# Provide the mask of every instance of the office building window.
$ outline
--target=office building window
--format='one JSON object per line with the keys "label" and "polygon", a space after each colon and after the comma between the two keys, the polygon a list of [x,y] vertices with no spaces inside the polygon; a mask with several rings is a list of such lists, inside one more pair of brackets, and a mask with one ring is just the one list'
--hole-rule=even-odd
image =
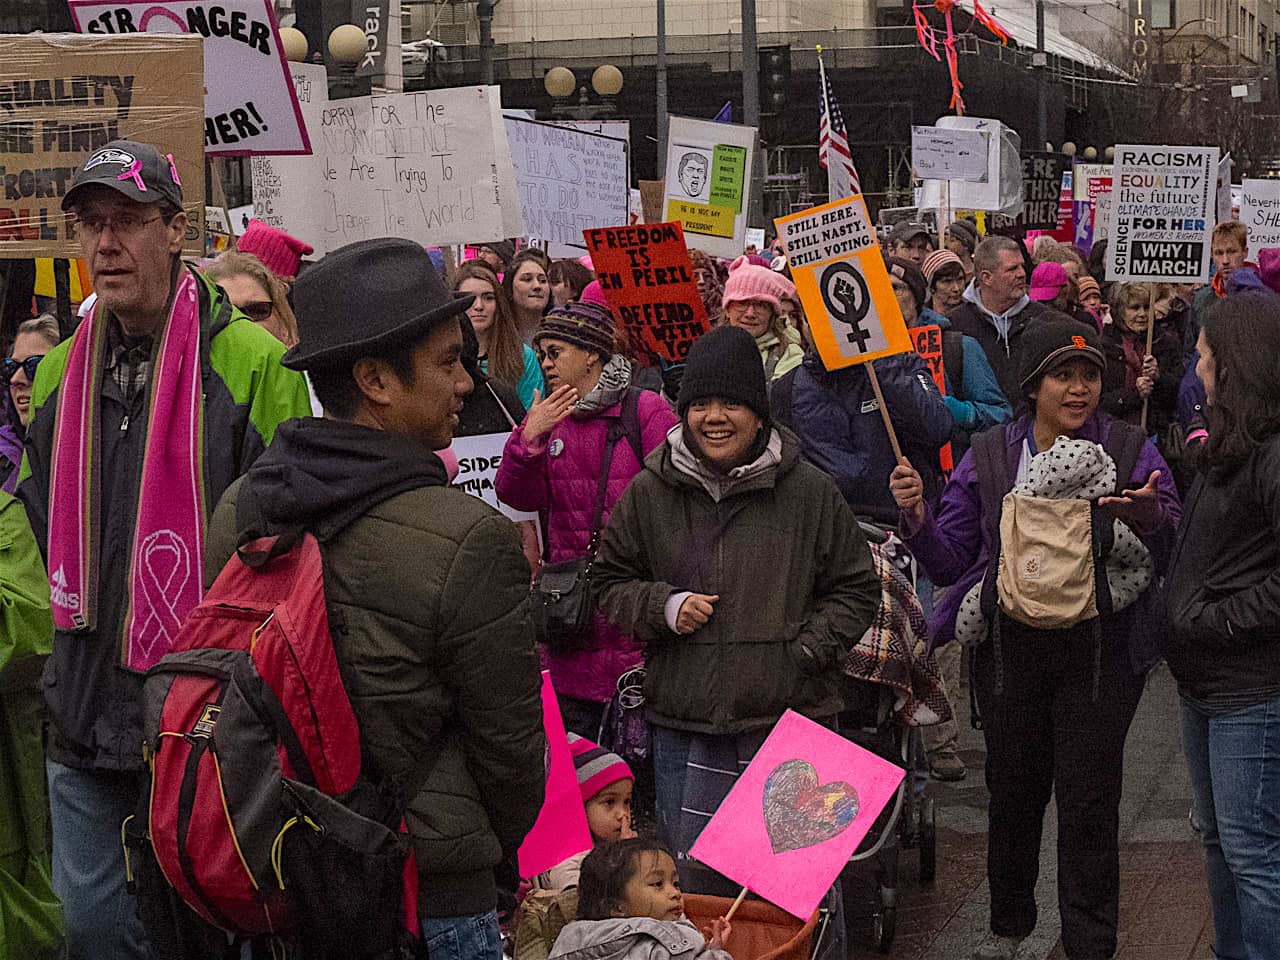
{"label": "office building window", "polygon": [[1151,0],[1148,7],[1150,21],[1149,26],[1154,29],[1167,29],[1173,27],[1176,19],[1174,7],[1174,0]]}

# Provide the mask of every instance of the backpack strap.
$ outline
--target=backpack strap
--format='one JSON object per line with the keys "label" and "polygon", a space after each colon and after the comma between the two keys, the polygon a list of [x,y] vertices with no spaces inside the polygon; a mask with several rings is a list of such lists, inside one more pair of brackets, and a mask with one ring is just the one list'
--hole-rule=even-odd
{"label": "backpack strap", "polygon": [[772,382],[772,389],[769,396],[772,417],[778,422],[795,432],[794,423],[794,382],[800,368],[798,367]]}
{"label": "backpack strap", "polygon": [[941,331],[943,366],[947,381],[954,397],[959,400],[968,400],[964,382],[964,335],[957,331],[948,329]]}
{"label": "backpack strap", "polygon": [[620,416],[617,421],[620,435],[628,441],[638,462],[643,465],[645,458],[642,430],[638,407],[642,390],[634,386],[629,386],[622,400]]}

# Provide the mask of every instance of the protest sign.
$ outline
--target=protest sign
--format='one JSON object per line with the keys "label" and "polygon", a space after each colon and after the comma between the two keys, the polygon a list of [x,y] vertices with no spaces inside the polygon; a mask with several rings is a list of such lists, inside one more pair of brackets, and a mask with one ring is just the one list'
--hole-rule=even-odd
{"label": "protest sign", "polygon": [[[317,198],[319,190],[317,160],[313,157],[260,157],[251,159],[253,217],[284,231],[311,245],[321,256],[325,252],[321,213]],[[328,103],[327,73],[323,64],[289,63],[291,80],[305,127],[312,132],[319,130],[324,110]]]}
{"label": "protest sign", "polygon": [[602,228],[585,231],[584,235],[600,285],[610,308],[634,336],[657,357],[668,362],[683,361],[692,343],[710,328],[709,320],[699,292],[680,223],[672,223]]}
{"label": "protest sign", "polygon": [[15,66],[0,81],[0,190],[0,258],[77,257],[81,252],[70,218],[61,211],[61,203],[74,175],[91,154],[113,139],[130,138],[157,146],[162,154],[172,153],[182,184],[188,224],[184,242],[185,253],[201,257],[204,249],[204,161],[201,147],[202,125],[201,88],[204,64],[198,38],[149,36],[95,37],[61,34],[0,36],[0,60]]}
{"label": "protest sign", "polygon": [[1095,234],[1098,228],[1098,198],[1112,190],[1112,164],[1076,164],[1074,168],[1073,191],[1074,243],[1086,251],[1090,251],[1096,239]]}
{"label": "protest sign", "polygon": [[1211,263],[1209,237],[1214,224],[1218,147],[1116,145],[1115,152],[1112,211],[1106,267],[1107,281],[1137,282],[1166,281],[1207,283]]}
{"label": "protest sign", "polygon": [[1259,250],[1267,248],[1280,248],[1280,180],[1266,179],[1246,179],[1243,184],[1240,212],[1240,219],[1248,229],[1248,259],[1256,261]]}
{"label": "protest sign", "polygon": [[[317,257],[356,240],[394,236],[433,246],[487,241],[525,234],[497,87],[444,88],[405,94],[328,100],[321,80],[294,65],[295,89],[301,80],[309,85],[308,101],[298,96],[314,144],[311,158],[256,158],[253,165],[255,210],[271,207],[271,217],[259,217],[314,246]],[[268,195],[265,204],[258,199],[260,182]]]}
{"label": "protest sign", "polygon": [[680,222],[692,245],[714,256],[732,258],[741,254],[745,246],[746,202],[750,187],[752,160],[756,128],[681,117],[671,117],[665,181],[664,206],[666,220]]}
{"label": "protest sign", "polygon": [[522,213],[530,239],[547,242],[549,254],[554,257],[578,257],[584,252],[583,230],[626,223],[629,194],[627,144],[619,139],[507,116],[504,120]]}
{"label": "protest sign", "polygon": [[561,714],[549,672],[542,673],[541,699],[544,728],[547,744],[545,798],[535,823],[518,850],[518,864],[520,877],[533,877],[592,847],[592,840],[573,760]]}
{"label": "protest sign", "polygon": [[1057,229],[1060,224],[1060,203],[1064,173],[1070,168],[1070,158],[1061,154],[1042,152],[1022,153],[1023,185],[1023,211],[1016,221],[1017,225],[1029,229]]}
{"label": "protest sign", "polygon": [[158,34],[186,33],[204,39],[204,149],[208,155],[305,154],[311,149],[293,93],[287,61],[280,44],[272,0],[68,0],[72,18],[80,33],[103,35],[143,32]]}
{"label": "protest sign", "polygon": [[815,344],[826,369],[833,370],[892,354],[910,351],[913,347],[890,282],[862,196],[858,195],[808,209],[775,220]]}
{"label": "protest sign", "polygon": [[[631,140],[630,120],[570,120],[557,118],[553,123],[557,126],[614,138],[624,140],[627,144],[629,153]],[[526,119],[535,119],[532,115]]]}
{"label": "protest sign", "polygon": [[764,248],[765,238],[765,230],[762,228],[747,228],[745,240],[746,240],[746,248],[755,247],[757,253],[761,252]]}
{"label": "protest sign", "polygon": [[[916,352],[928,363],[932,378],[941,395],[947,395],[946,373],[944,360],[943,335],[942,328],[935,324],[908,328]],[[954,463],[951,445],[948,441],[939,452],[939,461],[942,470],[947,474],[953,469]]]}
{"label": "protest sign", "polygon": [[913,125],[911,138],[912,164],[914,175],[922,179],[985,182],[988,176],[988,150],[990,131],[945,128]]}
{"label": "protest sign", "polygon": [[459,471],[451,486],[477,497],[515,521],[537,519],[538,513],[516,510],[498,500],[494,483],[509,433],[495,433],[453,438],[452,449],[459,466]]}
{"label": "protest sign", "polygon": [[1221,157],[1218,166],[1216,188],[1215,215],[1215,222],[1224,222],[1234,219],[1232,187],[1232,173],[1233,165],[1231,155],[1228,153]]}
{"label": "protest sign", "polygon": [[904,770],[790,709],[781,718],[689,851],[692,857],[804,921],[810,917],[903,778]]}
{"label": "protest sign", "polygon": [[916,194],[916,205],[922,208],[949,210],[959,208],[997,212],[1014,217],[1021,208],[1022,192],[1021,139],[1015,131],[996,120],[963,116],[943,116],[936,121],[936,128],[947,132],[968,131],[987,134],[986,177],[981,181],[948,181],[936,179],[924,179]]}

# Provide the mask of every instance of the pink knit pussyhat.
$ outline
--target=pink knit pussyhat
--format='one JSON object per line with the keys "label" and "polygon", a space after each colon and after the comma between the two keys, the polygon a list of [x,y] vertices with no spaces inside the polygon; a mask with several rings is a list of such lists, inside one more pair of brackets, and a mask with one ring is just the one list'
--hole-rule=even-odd
{"label": "pink knit pussyhat", "polygon": [[312,254],[315,250],[309,245],[288,234],[257,219],[251,219],[245,233],[237,241],[237,249],[242,252],[255,254],[276,276],[288,279],[296,278],[303,257]]}
{"label": "pink knit pussyhat", "polygon": [[760,300],[770,303],[776,312],[780,312],[782,299],[794,299],[796,295],[794,284],[784,276],[768,268],[753,264],[746,254],[734,260],[729,267],[729,275],[724,287],[722,304],[726,309],[733,301]]}

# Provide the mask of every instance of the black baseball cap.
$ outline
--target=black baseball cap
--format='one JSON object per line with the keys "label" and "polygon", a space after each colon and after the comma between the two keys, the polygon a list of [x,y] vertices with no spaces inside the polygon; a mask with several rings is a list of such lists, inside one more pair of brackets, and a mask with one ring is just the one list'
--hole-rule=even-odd
{"label": "black baseball cap", "polygon": [[894,225],[889,238],[895,242],[906,243],[918,236],[924,236],[932,245],[933,241],[932,234],[924,223],[911,221],[902,221]]}
{"label": "black baseball cap", "polygon": [[1041,379],[1060,364],[1075,358],[1084,359],[1105,371],[1106,362],[1099,334],[1093,324],[1083,322],[1053,312],[1036,318],[1027,325],[1021,337],[1021,356],[1019,372],[1019,382],[1024,394],[1028,394],[1037,387]]}
{"label": "black baseball cap", "polygon": [[92,153],[75,174],[70,187],[62,199],[61,209],[67,211],[77,203],[76,196],[82,187],[95,184],[108,187],[139,203],[153,203],[167,201],[180,210],[183,202],[182,186],[172,154],[163,155],[152,145],[123,139],[112,141]]}

